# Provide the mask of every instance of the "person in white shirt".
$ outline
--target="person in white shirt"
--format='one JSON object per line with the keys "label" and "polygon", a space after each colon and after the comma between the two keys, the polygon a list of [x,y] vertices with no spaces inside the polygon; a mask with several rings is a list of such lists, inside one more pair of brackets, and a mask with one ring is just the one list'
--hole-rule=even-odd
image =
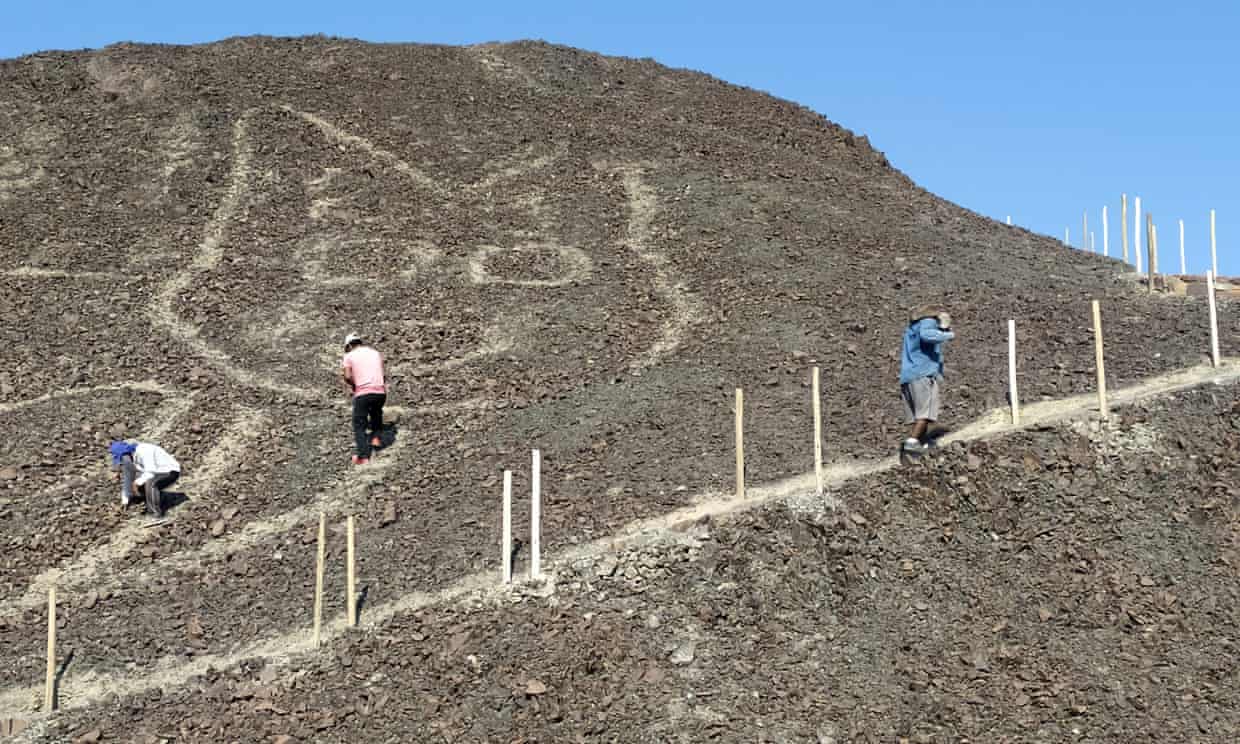
{"label": "person in white shirt", "polygon": [[182,466],[167,451],[155,444],[130,441],[115,441],[109,446],[112,467],[121,480],[121,506],[128,506],[138,488],[144,490],[146,511],[157,520],[164,516],[162,491],[177,481]]}

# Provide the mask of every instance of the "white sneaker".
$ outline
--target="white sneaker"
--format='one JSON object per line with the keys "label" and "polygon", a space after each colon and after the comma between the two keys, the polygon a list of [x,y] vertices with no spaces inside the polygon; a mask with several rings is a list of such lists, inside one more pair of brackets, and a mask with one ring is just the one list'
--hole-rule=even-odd
{"label": "white sneaker", "polygon": [[905,440],[903,444],[903,450],[920,451],[924,449],[924,445],[917,439],[910,437]]}
{"label": "white sneaker", "polygon": [[122,492],[121,497],[121,501],[122,507],[128,507],[130,503],[130,497]]}

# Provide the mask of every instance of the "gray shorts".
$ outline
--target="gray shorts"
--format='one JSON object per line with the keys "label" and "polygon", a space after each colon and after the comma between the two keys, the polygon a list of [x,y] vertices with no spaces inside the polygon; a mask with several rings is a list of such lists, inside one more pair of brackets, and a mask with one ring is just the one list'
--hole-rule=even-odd
{"label": "gray shorts", "polygon": [[937,376],[920,378],[901,385],[901,391],[905,414],[910,423],[916,420],[936,421],[939,416],[941,379]]}

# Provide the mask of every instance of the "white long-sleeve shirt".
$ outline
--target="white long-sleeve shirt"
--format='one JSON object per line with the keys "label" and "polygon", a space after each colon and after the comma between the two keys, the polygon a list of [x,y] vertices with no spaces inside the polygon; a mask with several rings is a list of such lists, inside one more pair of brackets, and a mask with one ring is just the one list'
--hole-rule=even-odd
{"label": "white long-sleeve shirt", "polygon": [[161,474],[167,474],[173,472],[180,472],[180,464],[166,451],[158,445],[147,443],[138,443],[133,454],[134,463],[138,472],[134,482],[134,486],[143,486],[150,480]]}

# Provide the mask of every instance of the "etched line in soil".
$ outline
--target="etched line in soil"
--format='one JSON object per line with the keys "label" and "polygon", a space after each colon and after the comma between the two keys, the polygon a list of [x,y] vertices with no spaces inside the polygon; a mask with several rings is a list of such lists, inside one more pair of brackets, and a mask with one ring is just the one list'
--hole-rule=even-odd
{"label": "etched line in soil", "polygon": [[671,317],[662,323],[659,340],[630,365],[631,369],[640,370],[651,367],[678,349],[687,329],[703,317],[703,307],[700,299],[688,290],[684,283],[674,275],[674,267],[668,257],[653,247],[651,228],[657,209],[655,193],[644,181],[639,170],[634,165],[620,169],[628,199],[630,215],[626,231],[625,244],[653,268],[655,289],[671,305]]}
{"label": "etched line in soil", "polygon": [[168,396],[175,391],[153,380],[132,381],[55,391],[37,397],[9,403],[0,403],[0,413],[6,413],[30,406],[52,401],[104,392],[131,391],[154,393],[164,396]]}
{"label": "etched line in soil", "polygon": [[21,267],[0,272],[4,276],[22,278],[43,278],[117,282],[135,282],[141,279],[120,273],[89,271],[73,271],[32,267]]}

